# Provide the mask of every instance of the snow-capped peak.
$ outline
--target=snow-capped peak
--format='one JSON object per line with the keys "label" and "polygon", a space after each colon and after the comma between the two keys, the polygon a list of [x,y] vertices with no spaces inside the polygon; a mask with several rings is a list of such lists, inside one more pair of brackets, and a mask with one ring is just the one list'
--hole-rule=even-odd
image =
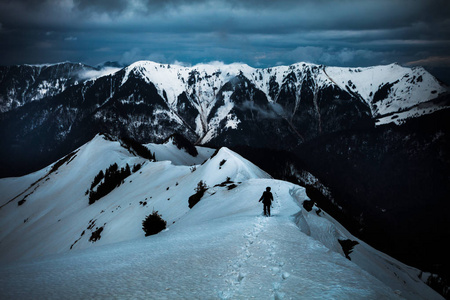
{"label": "snow-capped peak", "polygon": [[448,91],[446,87],[440,84],[437,79],[421,67],[407,68],[395,63],[384,66],[378,66],[363,68],[348,68],[326,67],[325,71],[341,89],[352,91],[361,97],[370,107],[374,116],[379,118],[394,113],[404,111],[420,103],[429,101]]}
{"label": "snow-capped peak", "polygon": [[[149,83],[153,83],[158,90],[161,97],[166,98],[169,104],[176,105],[177,98],[184,92],[192,92],[194,89],[198,89],[197,94],[202,96],[198,100],[202,103],[209,103],[215,99],[211,98],[215,95],[214,91],[221,87],[225,83],[233,77],[242,72],[246,73],[253,68],[247,65],[241,64],[220,65],[208,64],[204,64],[188,67],[178,65],[162,64],[149,61],[139,61],[132,64],[125,69],[126,71],[121,84],[127,81],[131,72],[141,77]],[[201,84],[197,81],[203,81]]]}
{"label": "snow-capped peak", "polygon": [[[407,68],[396,63],[378,66],[361,68],[331,67],[300,62],[287,66],[279,66],[268,68],[253,68],[245,64],[236,63],[232,64],[201,64],[190,67],[166,64],[160,64],[149,61],[139,61],[127,67],[122,83],[127,81],[131,72],[148,82],[154,84],[162,98],[166,99],[170,106],[176,107],[178,96],[185,92],[197,108],[207,116],[216,102],[217,91],[234,76],[243,75],[258,89],[264,93],[269,101],[277,101],[277,93],[272,91],[274,85],[282,87],[286,79],[293,74],[295,78],[293,82],[298,93],[305,82],[309,80],[308,84],[315,84],[311,89],[321,89],[328,86],[334,86],[358,98],[369,107],[374,118],[392,117],[392,114],[402,112],[438,97],[444,93],[448,92],[448,88],[439,83],[431,74],[421,67]],[[383,118],[380,124],[394,121],[398,123],[413,114],[404,116],[398,115],[393,119]],[[429,113],[429,110],[424,110],[420,113]]]}
{"label": "snow-capped peak", "polygon": [[[227,177],[225,177],[223,173],[228,173],[234,176],[230,177],[233,181],[240,182],[255,178],[271,178],[271,176],[238,154],[225,147],[222,147],[202,166],[198,169],[207,174],[208,181],[215,184],[225,181]],[[224,170],[224,172],[220,172],[217,170]]]}

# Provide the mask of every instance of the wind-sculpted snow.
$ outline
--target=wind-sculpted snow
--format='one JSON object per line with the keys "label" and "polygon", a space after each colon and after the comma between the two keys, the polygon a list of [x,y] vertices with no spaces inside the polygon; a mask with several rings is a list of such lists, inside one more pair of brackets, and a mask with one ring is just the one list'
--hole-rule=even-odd
{"label": "wind-sculpted snow", "polygon": [[[241,156],[226,148],[220,149],[203,163],[192,166],[182,164],[192,162],[176,146],[169,142],[164,145],[147,145],[155,151],[168,150],[164,161],[152,162],[133,155],[119,143],[98,137],[61,160],[41,171],[21,178],[0,180],[0,186],[8,192],[1,195],[0,224],[0,289],[3,298],[78,299],[82,298],[187,299],[197,298],[206,299],[327,299],[441,299],[419,279],[420,270],[408,267],[358,240],[348,261],[339,245],[338,239],[357,240],[334,220],[315,206],[309,213],[302,206],[307,197],[303,187],[274,179]],[[89,206],[86,192],[99,170],[105,170],[112,162],[120,166],[140,164],[141,168],[134,172],[109,194]],[[169,227],[164,232],[146,238],[141,227],[144,217],[157,210]],[[272,218],[262,217],[262,205],[257,201],[267,186],[271,186],[274,197]],[[202,198],[191,210],[188,206],[188,198],[201,180],[208,187]],[[198,155],[211,155],[211,150],[197,147]],[[172,154],[177,162],[176,166],[167,160]],[[24,196],[26,201],[18,206]],[[21,195],[11,199],[11,195]]]}

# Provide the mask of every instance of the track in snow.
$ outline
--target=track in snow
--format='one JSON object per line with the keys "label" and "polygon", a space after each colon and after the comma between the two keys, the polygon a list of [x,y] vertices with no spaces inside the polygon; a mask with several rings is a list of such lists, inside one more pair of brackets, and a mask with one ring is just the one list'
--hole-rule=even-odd
{"label": "track in snow", "polygon": [[258,289],[261,291],[266,290],[268,298],[279,299],[284,299],[284,294],[282,288],[283,282],[289,278],[290,274],[283,269],[285,262],[277,256],[277,252],[278,244],[273,240],[264,238],[264,233],[271,230],[271,227],[277,222],[277,218],[280,211],[281,203],[277,200],[279,195],[275,192],[272,213],[272,217],[266,217],[262,215],[258,215],[254,219],[253,225],[245,231],[243,235],[245,242],[236,257],[228,262],[228,269],[224,275],[224,279],[227,285],[226,290],[219,291],[218,295],[220,299],[231,299],[249,294],[245,291],[254,288],[255,282],[250,282],[257,265],[262,273],[269,273],[272,283],[268,286],[261,284]]}

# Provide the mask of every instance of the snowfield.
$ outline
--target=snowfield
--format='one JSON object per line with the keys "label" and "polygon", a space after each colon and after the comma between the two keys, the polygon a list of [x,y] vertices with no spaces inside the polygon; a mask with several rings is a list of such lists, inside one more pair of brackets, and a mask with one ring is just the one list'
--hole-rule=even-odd
{"label": "snowfield", "polygon": [[[226,148],[221,149],[211,157],[213,150],[197,147],[200,156],[208,159],[202,164],[169,142],[164,145],[146,145],[156,153],[157,162],[151,162],[129,152],[116,141],[109,141],[100,135],[58,163],[36,173],[19,178],[0,179],[0,294],[2,299],[282,299],[442,299],[419,278],[420,271],[405,265],[371,247],[353,236],[335,220],[315,206],[309,211],[303,208],[303,202],[308,199],[302,187],[286,182],[272,179],[269,175],[239,155]],[[97,173],[115,162],[120,166],[142,164],[141,168],[127,177],[121,185],[90,206],[86,193]],[[168,228],[156,235],[145,237],[141,221],[155,209],[167,222]],[[275,199],[271,218],[262,216],[262,204],[257,201],[267,186],[271,187]],[[204,196],[191,210],[188,206],[188,198],[193,194],[199,181],[206,182],[208,189]],[[348,260],[338,240],[358,241]],[[89,241],[89,237],[102,226],[101,238],[94,242]],[[171,155],[176,163],[169,162]]]}

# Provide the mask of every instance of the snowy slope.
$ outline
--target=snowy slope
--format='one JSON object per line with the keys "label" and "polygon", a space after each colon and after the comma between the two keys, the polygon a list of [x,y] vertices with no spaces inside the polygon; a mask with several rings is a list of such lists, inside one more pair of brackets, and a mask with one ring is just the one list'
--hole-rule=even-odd
{"label": "snowy slope", "polygon": [[[0,290],[3,299],[43,298],[47,299],[114,298],[160,299],[164,298],[239,299],[243,298],[272,299],[381,299],[441,299],[419,279],[419,270],[407,266],[379,252],[355,238],[333,219],[315,207],[309,212],[302,208],[303,201],[307,199],[304,189],[296,185],[276,180],[234,152],[224,147],[200,166],[173,165],[170,161],[149,162],[132,154],[116,142],[98,136],[70,156],[38,173],[19,178],[11,186],[12,179],[0,179],[2,193],[0,215]],[[115,162],[120,166],[142,163],[142,167],[109,194],[89,206],[86,192],[96,174]],[[153,209],[158,211],[167,222],[169,228],[157,235],[145,238],[141,225],[142,221]],[[262,205],[257,200],[266,186],[271,186],[275,199],[272,218],[261,216]],[[188,199],[201,179],[209,187],[202,199],[192,209],[188,209]],[[351,261],[346,259],[337,239],[350,239],[359,241],[350,255]],[[48,174],[21,195],[26,195],[26,202],[18,206],[21,196],[10,201],[9,196],[23,192],[22,188],[43,174]],[[89,241],[91,234],[102,226],[101,238],[94,243]],[[178,151],[166,144],[169,153]]]}
{"label": "snowy slope", "polygon": [[[342,89],[350,91],[360,96],[370,107],[374,117],[381,118],[386,115],[406,111],[422,103],[429,101],[448,91],[446,87],[440,84],[436,78],[435,78],[422,67],[407,68],[396,64],[391,64],[384,66],[377,66],[365,68],[349,68],[327,67],[325,70],[326,74]],[[395,119],[383,119],[378,125],[391,122],[395,120],[397,123],[410,117],[414,116],[414,112],[405,115],[399,114]],[[425,109],[420,111],[420,115],[430,113]],[[419,113],[416,108],[415,113]]]}
{"label": "snowy slope", "polygon": [[[132,154],[119,143],[107,140],[102,136],[98,135],[92,141],[75,151],[57,170],[53,171],[51,166],[37,173],[22,177],[23,184],[10,184],[15,181],[20,182],[20,178],[2,179],[0,185],[2,189],[2,193],[0,216],[0,232],[2,260],[20,257],[31,257],[49,253],[67,251],[74,244],[73,248],[90,246],[89,235],[75,243],[80,237],[83,231],[87,231],[91,220],[98,219],[97,224],[104,220],[109,223],[113,219],[120,221],[117,215],[129,218],[135,218],[134,212],[122,214],[118,207],[123,208],[125,212],[132,212],[139,211],[143,218],[150,208],[144,209],[138,202],[152,196],[146,195],[147,190],[156,193],[166,188],[163,184],[173,178],[177,178],[191,172],[189,167],[172,168],[171,163],[167,161],[151,163]],[[100,170],[104,171],[115,162],[121,168],[127,164],[131,167],[138,164],[144,164],[139,172],[126,179],[132,182],[136,176],[137,181],[123,189],[118,188],[103,198],[105,206],[98,202],[90,206],[86,193],[89,189],[94,178]],[[138,221],[136,236],[118,235],[114,238],[108,237],[98,242],[98,244],[106,243],[140,236],[142,232]],[[127,226],[111,224],[111,227],[121,227],[122,232],[128,230]],[[171,153],[183,152],[172,145]],[[162,171],[166,175],[162,177],[152,179],[154,174],[158,177]],[[116,192],[122,201],[107,201],[117,197]],[[178,215],[184,212],[173,212],[175,220]],[[104,212],[111,212],[107,217],[102,216]],[[17,205],[21,200],[26,200],[21,206]],[[40,176],[38,180],[28,186],[27,185]],[[151,178],[153,185],[147,183]],[[204,153],[212,152],[205,149]],[[110,230],[109,225],[104,231]]]}

